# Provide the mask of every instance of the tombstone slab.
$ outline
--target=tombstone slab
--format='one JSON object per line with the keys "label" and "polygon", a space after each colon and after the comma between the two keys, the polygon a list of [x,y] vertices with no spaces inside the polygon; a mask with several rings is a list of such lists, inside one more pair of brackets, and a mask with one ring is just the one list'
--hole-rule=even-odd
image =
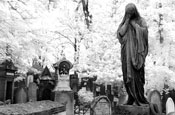
{"label": "tombstone slab", "polygon": [[25,88],[20,87],[22,88],[17,89],[15,96],[15,103],[26,103],[27,101],[27,94],[24,89]]}
{"label": "tombstone slab", "polygon": [[28,92],[28,97],[30,102],[37,101],[37,89],[38,89],[37,85],[33,82],[32,81],[29,85]]}
{"label": "tombstone slab", "polygon": [[57,92],[53,92],[55,93],[54,100],[55,101],[60,103],[64,105],[66,105],[66,115],[74,115],[73,110],[74,112],[74,93],[71,91],[55,91]]}
{"label": "tombstone slab", "polygon": [[65,58],[62,59],[58,62],[54,64],[55,72],[56,77],[57,75],[57,81],[58,79],[56,86],[53,91],[55,93],[54,96],[54,101],[56,101],[62,104],[66,105],[66,115],[74,115],[74,96],[73,92],[70,87],[70,82],[69,77],[70,79],[69,70],[73,67],[72,63]]}
{"label": "tombstone slab", "polygon": [[174,103],[171,97],[170,96],[167,100],[166,105],[166,113],[167,115],[173,112],[175,112],[175,108]]}
{"label": "tombstone slab", "polygon": [[126,94],[120,94],[119,98],[119,102],[117,102],[121,105],[126,103],[128,99],[128,95]]}
{"label": "tombstone slab", "polygon": [[162,113],[162,105],[161,96],[159,92],[159,91],[152,89],[150,90],[149,90],[147,94],[147,98],[148,102],[152,103],[153,104],[157,104],[158,108],[160,113]]}
{"label": "tombstone slab", "polygon": [[107,96],[99,96],[95,98],[91,105],[90,114],[91,115],[111,115],[111,103]]}

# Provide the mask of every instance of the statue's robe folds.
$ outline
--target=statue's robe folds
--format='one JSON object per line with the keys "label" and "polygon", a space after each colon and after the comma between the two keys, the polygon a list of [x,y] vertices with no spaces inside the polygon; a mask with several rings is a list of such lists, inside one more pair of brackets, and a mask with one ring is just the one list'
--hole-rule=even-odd
{"label": "statue's robe folds", "polygon": [[147,55],[148,51],[148,32],[146,23],[144,19],[142,18],[138,19],[140,20],[134,21],[137,23],[135,28],[130,23],[128,26],[127,30],[123,36],[121,36],[120,32],[122,31],[121,29],[122,25],[118,27],[117,36],[121,45],[121,56],[122,66],[123,78],[127,93],[128,93],[129,99],[128,97],[128,102],[129,104],[133,104],[134,101],[137,105],[146,104],[148,103],[145,97],[144,96],[144,92],[145,76],[144,67],[145,59]]}

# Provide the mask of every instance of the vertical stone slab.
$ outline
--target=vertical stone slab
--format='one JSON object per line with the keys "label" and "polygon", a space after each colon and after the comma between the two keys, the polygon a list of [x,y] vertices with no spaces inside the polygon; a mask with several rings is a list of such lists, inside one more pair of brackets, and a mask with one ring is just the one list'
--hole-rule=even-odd
{"label": "vertical stone slab", "polygon": [[111,111],[111,103],[107,96],[98,96],[98,98],[97,96],[93,102],[92,102],[90,111],[90,115],[111,115],[112,114]]}
{"label": "vertical stone slab", "polygon": [[128,99],[128,95],[124,93],[122,94],[120,94],[119,99],[118,101],[120,101],[117,103],[121,105],[126,103]]}
{"label": "vertical stone slab", "polygon": [[150,103],[157,104],[159,111],[160,112],[162,113],[162,107],[161,96],[159,92],[159,91],[152,89],[148,91],[147,98]]}
{"label": "vertical stone slab", "polygon": [[18,103],[26,103],[27,101],[27,94],[22,86],[21,88],[17,89],[15,96],[15,102]]}
{"label": "vertical stone slab", "polygon": [[58,62],[54,64],[55,71],[55,75],[58,77],[58,81],[55,88],[54,89],[55,96],[54,97],[54,101],[56,101],[60,103],[65,105],[66,107],[66,115],[74,115],[74,94],[70,87],[70,81],[69,70],[73,67],[72,63],[65,58],[62,59]]}
{"label": "vertical stone slab", "polygon": [[37,85],[33,82],[32,81],[29,85],[28,90],[28,94],[29,102],[37,101],[37,89],[38,89]]}
{"label": "vertical stone slab", "polygon": [[166,115],[168,115],[170,113],[175,112],[175,108],[174,103],[171,97],[170,96],[167,100],[166,105]]}
{"label": "vertical stone slab", "polygon": [[105,95],[106,94],[105,90],[105,86],[106,85],[102,84],[100,86],[100,95]]}
{"label": "vertical stone slab", "polygon": [[74,96],[73,91],[55,91],[55,96],[54,101],[56,101],[60,103],[61,104],[66,105],[66,115],[74,115]]}

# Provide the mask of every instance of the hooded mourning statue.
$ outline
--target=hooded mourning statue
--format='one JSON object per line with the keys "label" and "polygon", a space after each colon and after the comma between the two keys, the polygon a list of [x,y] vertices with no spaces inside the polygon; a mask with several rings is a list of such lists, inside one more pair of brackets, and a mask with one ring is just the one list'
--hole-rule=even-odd
{"label": "hooded mourning statue", "polygon": [[147,26],[145,21],[140,15],[136,7],[133,3],[130,3],[126,5],[125,10],[125,14],[123,19],[117,30],[117,38],[118,38],[121,45],[121,58],[122,66],[123,78],[126,90],[128,94],[128,100],[126,104],[131,105],[135,103],[137,105],[148,104],[148,102],[144,96],[145,73],[144,70],[145,64],[144,66],[146,55],[147,57],[148,49],[148,31]]}

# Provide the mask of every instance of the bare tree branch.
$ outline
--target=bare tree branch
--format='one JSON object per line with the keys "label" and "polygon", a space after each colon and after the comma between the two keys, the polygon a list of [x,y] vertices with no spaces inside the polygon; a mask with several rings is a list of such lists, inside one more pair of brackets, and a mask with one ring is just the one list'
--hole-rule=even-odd
{"label": "bare tree branch", "polygon": [[18,8],[16,8],[8,1],[7,1],[10,6],[12,10],[16,11],[21,17],[24,21],[25,19],[17,9]]}
{"label": "bare tree branch", "polygon": [[69,39],[67,40],[71,42],[70,43],[74,46],[75,43],[73,42],[72,41],[69,37],[57,31],[54,32],[62,36],[64,36],[62,37]]}
{"label": "bare tree branch", "polygon": [[18,1],[25,5],[27,4],[21,0],[16,0]]}

